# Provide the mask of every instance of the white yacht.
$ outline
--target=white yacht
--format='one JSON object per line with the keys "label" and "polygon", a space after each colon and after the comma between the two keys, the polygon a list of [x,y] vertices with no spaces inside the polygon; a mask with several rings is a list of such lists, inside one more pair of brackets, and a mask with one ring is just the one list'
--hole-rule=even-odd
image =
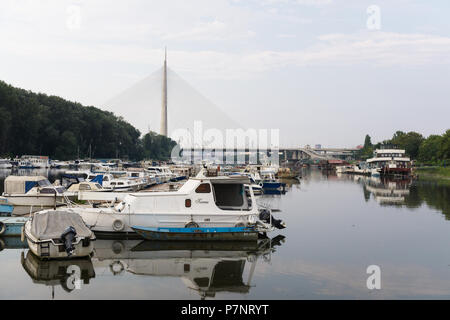
{"label": "white yacht", "polygon": [[184,228],[191,228],[242,227],[262,223],[259,219],[259,211],[252,188],[245,192],[245,187],[251,186],[248,177],[227,177],[221,176],[213,177],[198,176],[190,179],[177,191],[121,194],[116,192],[99,194],[94,192],[79,194],[79,200],[122,200],[115,207],[103,208],[79,208],[75,207],[70,209],[78,213],[92,230],[96,232],[127,234],[134,233],[132,226]]}

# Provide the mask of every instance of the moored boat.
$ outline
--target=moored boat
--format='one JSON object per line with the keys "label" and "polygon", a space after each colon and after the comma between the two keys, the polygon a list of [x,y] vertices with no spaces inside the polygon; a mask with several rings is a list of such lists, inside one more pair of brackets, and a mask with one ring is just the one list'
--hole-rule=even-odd
{"label": "moored boat", "polygon": [[9,237],[13,236],[17,237],[22,235],[22,229],[24,225],[28,220],[28,218],[22,217],[0,217],[0,237]]}
{"label": "moored boat", "polygon": [[12,213],[14,209],[14,206],[9,203],[8,204],[8,199],[3,197],[0,197],[0,217],[5,216],[11,216]]}
{"label": "moored boat", "polygon": [[399,149],[375,149],[373,157],[367,160],[367,163],[371,169],[377,169],[381,176],[396,175],[400,175],[407,176],[411,174],[411,160],[406,154],[405,150]]}
{"label": "moored boat", "polygon": [[113,207],[103,208],[72,207],[70,210],[79,214],[85,222],[93,231],[110,235],[126,235],[135,234],[134,226],[139,226],[151,228],[228,228],[254,226],[259,219],[260,212],[252,189],[250,187],[246,193],[245,188],[251,186],[248,177],[228,177],[224,176],[208,177],[201,175],[190,179],[177,191],[161,192],[152,192],[121,194],[116,192],[103,194],[95,193],[80,193],[79,200],[99,200],[112,201],[120,199],[120,203]]}
{"label": "moored boat", "polygon": [[89,256],[93,250],[93,243],[96,239],[94,234],[85,224],[78,214],[68,211],[45,210],[34,214],[31,219],[26,222],[24,228],[24,236],[26,237],[30,250],[37,256],[43,259],[51,259],[74,258]]}
{"label": "moored boat", "polygon": [[65,188],[61,186],[55,186],[50,183],[47,178],[40,176],[8,176],[4,182],[4,192],[2,196],[7,199],[9,203],[15,206],[34,206],[51,207],[61,205],[65,203]]}

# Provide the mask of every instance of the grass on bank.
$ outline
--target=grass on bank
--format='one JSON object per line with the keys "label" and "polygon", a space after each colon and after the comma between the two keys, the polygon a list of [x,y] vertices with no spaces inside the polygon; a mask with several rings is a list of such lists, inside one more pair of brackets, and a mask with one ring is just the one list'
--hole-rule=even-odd
{"label": "grass on bank", "polygon": [[433,167],[419,167],[415,169],[416,174],[418,175],[418,179],[421,180],[431,180],[450,185],[450,167],[441,167],[435,166]]}

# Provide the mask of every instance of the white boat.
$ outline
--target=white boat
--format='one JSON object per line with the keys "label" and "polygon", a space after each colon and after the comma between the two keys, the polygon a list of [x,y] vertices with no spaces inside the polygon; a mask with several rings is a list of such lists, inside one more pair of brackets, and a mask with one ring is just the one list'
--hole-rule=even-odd
{"label": "white boat", "polygon": [[200,176],[189,179],[178,191],[166,192],[132,193],[126,194],[114,193],[79,193],[79,200],[113,200],[121,199],[120,203],[114,207],[104,208],[80,208],[76,207],[69,209],[79,214],[85,222],[95,232],[100,232],[118,234],[134,234],[132,226],[187,228],[243,227],[258,224],[272,230],[271,226],[259,221],[259,210],[252,188],[248,192],[244,192],[246,186],[250,186],[250,180],[245,177],[211,177]]}
{"label": "white boat", "polygon": [[32,218],[25,223],[24,232],[30,250],[37,256],[44,259],[76,258],[89,256],[93,251],[93,243],[96,239],[94,233],[85,225],[83,221],[77,214],[66,211],[46,210],[35,214]]}
{"label": "white boat", "polygon": [[410,158],[406,155],[405,150],[397,149],[375,149],[373,157],[367,160],[368,165],[372,169],[378,169],[378,172],[382,175],[409,175],[411,172],[411,162]]}
{"label": "white boat", "polygon": [[343,165],[345,166],[336,166],[336,173],[347,173],[352,171],[353,167],[354,166],[347,165]]}
{"label": "white boat", "polygon": [[143,189],[148,187],[154,184],[156,184],[156,180],[153,175],[151,175],[147,173],[143,170],[132,169],[131,171],[130,168],[127,172],[127,178],[132,179],[136,179],[141,181],[141,185],[140,189]]}
{"label": "white boat", "polygon": [[9,160],[5,159],[0,159],[0,169],[11,169],[12,167],[12,165]]}
{"label": "white boat", "polygon": [[7,198],[9,203],[15,206],[35,206],[50,207],[63,204],[65,203],[64,192],[66,191],[64,187],[60,186],[55,186],[50,183],[47,178],[40,176],[8,176],[4,182],[4,190],[3,197]]}
{"label": "white boat", "polygon": [[141,189],[142,187],[143,182],[140,181],[142,180],[128,178],[124,177],[126,178],[117,178],[110,181],[108,189],[110,189],[115,192],[135,192]]}
{"label": "white boat", "polygon": [[171,171],[169,167],[161,166],[151,166],[153,167],[148,167],[146,171],[150,174],[154,175],[159,183],[165,183],[171,181],[171,180],[176,178],[176,175]]}
{"label": "white boat", "polygon": [[77,197],[79,192],[112,192],[112,189],[107,189],[102,187],[99,183],[93,182],[82,181],[82,182],[77,183],[70,186],[65,193],[66,196],[70,198],[75,198]]}
{"label": "white boat", "polygon": [[32,169],[45,168],[49,168],[50,166],[49,158],[46,156],[23,155],[20,159],[18,166],[22,169]]}

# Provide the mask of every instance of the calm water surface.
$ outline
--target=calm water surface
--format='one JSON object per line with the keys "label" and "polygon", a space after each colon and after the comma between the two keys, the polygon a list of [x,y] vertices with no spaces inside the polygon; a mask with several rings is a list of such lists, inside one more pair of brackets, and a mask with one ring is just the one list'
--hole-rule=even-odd
{"label": "calm water surface", "polygon": [[[450,187],[429,183],[394,180],[388,181],[363,177],[327,175],[319,171],[306,171],[302,183],[290,185],[286,194],[265,196],[259,202],[280,210],[274,215],[285,220],[289,228],[273,233],[271,242],[189,246],[157,245],[153,243],[133,240],[98,240],[95,245],[95,253],[92,259],[44,262],[37,259],[20,243],[20,239],[3,239],[4,248],[0,253],[0,299],[90,299],[95,298],[118,299],[365,299],[381,299],[450,298]],[[369,265],[378,265],[381,269],[381,290],[367,290],[366,281],[369,276],[366,272]],[[57,176],[58,172],[50,172],[51,180]],[[10,173],[0,172],[0,179]],[[78,274],[81,280],[72,285]],[[69,270],[80,271],[70,276]]]}

